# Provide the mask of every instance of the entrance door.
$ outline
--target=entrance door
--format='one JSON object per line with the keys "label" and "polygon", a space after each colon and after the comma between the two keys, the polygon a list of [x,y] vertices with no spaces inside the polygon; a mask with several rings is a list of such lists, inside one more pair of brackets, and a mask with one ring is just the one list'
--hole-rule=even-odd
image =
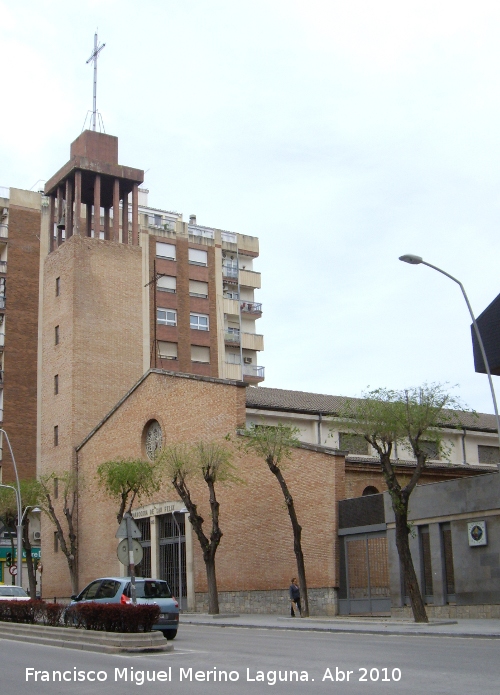
{"label": "entrance door", "polygon": [[182,610],[187,610],[186,554],[185,523],[185,514],[169,514],[158,516],[159,526],[159,578],[167,581],[173,594],[177,599]]}
{"label": "entrance door", "polygon": [[344,536],[345,550],[345,576],[347,592],[347,599],[339,601],[341,614],[371,614],[390,613],[391,606],[386,535],[370,533],[350,536]]}

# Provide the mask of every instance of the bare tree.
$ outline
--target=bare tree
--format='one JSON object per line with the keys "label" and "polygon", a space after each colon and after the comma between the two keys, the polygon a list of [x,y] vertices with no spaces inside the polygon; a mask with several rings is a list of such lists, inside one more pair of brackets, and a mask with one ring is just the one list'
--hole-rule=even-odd
{"label": "bare tree", "polygon": [[[201,546],[206,569],[208,593],[209,614],[219,614],[219,606],[215,562],[216,552],[223,534],[219,524],[219,502],[217,501],[215,488],[218,483],[242,482],[235,474],[235,469],[231,462],[232,455],[229,449],[217,442],[200,442],[194,446],[176,445],[165,448],[160,455],[172,484],[189,512],[189,520]],[[209,491],[209,501],[211,513],[211,528],[209,537],[203,530],[204,519],[198,511],[197,504],[193,501],[190,482],[200,478],[204,479]]]}
{"label": "bare tree", "polygon": [[[408,509],[410,497],[418,482],[433,451],[433,458],[447,452],[442,435],[442,426],[459,423],[458,400],[447,393],[441,384],[431,384],[400,391],[377,389],[363,394],[363,399],[348,399],[343,409],[337,415],[344,419],[345,427],[364,437],[377,453],[384,478],[390,495],[395,518],[396,544],[403,571],[405,584],[410,600],[415,622],[429,622],[420,590],[409,546],[409,536],[411,528],[408,522]],[[395,445],[413,455],[417,462],[409,481],[405,484],[396,474],[396,461],[392,456]]]}
{"label": "bare tree", "polygon": [[292,459],[292,450],[301,444],[298,438],[299,428],[279,424],[275,426],[253,424],[243,432],[244,438],[243,447],[248,450],[254,450],[259,456],[263,458],[271,472],[276,478],[281,488],[292,527],[293,537],[300,591],[303,602],[302,617],[309,617],[309,608],[305,565],[301,539],[302,528],[298,520],[293,498],[283,474],[283,469],[287,459]]}

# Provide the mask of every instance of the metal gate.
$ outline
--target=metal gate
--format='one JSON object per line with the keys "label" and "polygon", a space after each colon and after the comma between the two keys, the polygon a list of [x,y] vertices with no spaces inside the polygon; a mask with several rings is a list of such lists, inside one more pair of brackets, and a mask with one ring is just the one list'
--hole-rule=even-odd
{"label": "metal gate", "polygon": [[159,578],[167,581],[173,594],[177,599],[182,610],[187,608],[186,556],[185,521],[185,514],[173,513],[158,516],[159,530]]}
{"label": "metal gate", "polygon": [[134,519],[141,532],[141,536],[140,543],[143,549],[143,558],[140,564],[136,565],[136,576],[140,577],[151,578],[151,529],[150,518]]}
{"label": "metal gate", "polygon": [[372,614],[389,613],[391,607],[387,547],[387,540],[385,534],[364,533],[344,537],[345,598],[339,601],[340,614]]}

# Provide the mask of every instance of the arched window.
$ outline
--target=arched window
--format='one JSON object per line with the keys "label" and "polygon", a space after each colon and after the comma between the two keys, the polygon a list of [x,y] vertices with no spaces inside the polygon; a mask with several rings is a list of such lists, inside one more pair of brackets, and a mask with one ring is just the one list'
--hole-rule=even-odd
{"label": "arched window", "polygon": [[145,447],[147,456],[150,460],[154,460],[159,451],[161,450],[163,441],[161,426],[156,420],[152,420],[147,425],[145,429]]}
{"label": "arched window", "polygon": [[363,490],[362,495],[363,496],[365,496],[377,494],[379,493],[379,491],[376,487],[372,486],[368,486]]}

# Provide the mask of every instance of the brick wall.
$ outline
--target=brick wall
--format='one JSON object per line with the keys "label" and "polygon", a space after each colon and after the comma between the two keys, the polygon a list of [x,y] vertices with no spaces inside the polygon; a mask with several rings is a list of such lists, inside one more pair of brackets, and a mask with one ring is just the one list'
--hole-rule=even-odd
{"label": "brick wall", "polygon": [[[38,275],[40,251],[39,241],[41,214],[38,210],[12,204],[9,209],[8,256],[6,283],[6,294],[4,368],[4,385],[3,426],[9,437],[13,450],[20,478],[34,477],[36,473],[37,368],[38,320]],[[15,479],[9,451],[4,440],[2,466],[2,481],[7,483]]]}
{"label": "brick wall", "polygon": [[[95,576],[119,573],[115,540],[117,501],[107,500],[96,485],[95,472],[99,463],[116,457],[143,456],[142,438],[145,425],[153,418],[160,422],[166,443],[219,439],[234,431],[241,421],[245,406],[245,389],[228,382],[217,382],[151,372],[140,385],[111,417],[79,451],[79,467],[86,481],[80,504],[80,582],[82,587]],[[241,592],[266,592],[285,591],[296,571],[291,525],[278,483],[263,461],[252,454],[245,454],[237,448],[240,438],[235,439],[235,460],[238,475],[246,482],[242,485],[218,486],[217,493],[220,504],[220,523],[224,535],[216,558],[218,585],[220,592],[237,592],[239,598],[233,598],[234,605],[243,600]],[[325,592],[338,584],[335,549],[336,540],[336,497],[343,489],[343,458],[305,449],[297,449],[285,467],[285,476],[294,499],[299,520],[303,527],[303,542],[309,587],[318,591],[318,605],[325,600]],[[197,539],[193,538],[195,591],[201,596],[206,590],[205,569]],[[193,497],[207,523],[210,519],[207,489],[205,483],[193,483]],[[150,500],[141,500],[140,504],[177,500],[175,493],[166,482],[161,491]]]}

